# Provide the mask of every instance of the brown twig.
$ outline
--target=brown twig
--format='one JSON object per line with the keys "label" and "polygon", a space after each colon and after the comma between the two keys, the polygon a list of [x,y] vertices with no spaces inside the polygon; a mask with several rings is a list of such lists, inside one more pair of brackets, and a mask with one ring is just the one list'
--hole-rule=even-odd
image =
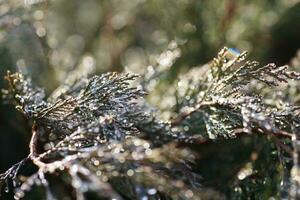
{"label": "brown twig", "polygon": [[175,119],[171,121],[171,127],[173,127],[180,124],[183,120],[190,116],[194,113],[198,111],[204,107],[207,106],[212,106],[217,104],[219,103],[215,102],[208,101],[206,102],[200,102],[200,103],[196,105],[196,107],[189,111],[185,112],[182,113],[178,115]]}
{"label": "brown twig", "polygon": [[278,137],[279,136],[283,137],[287,137],[287,138],[291,139],[292,135],[292,134],[289,133],[284,131],[279,131],[276,133],[273,132],[266,129],[260,128],[259,127],[258,132],[265,134],[266,134],[271,137],[271,138],[276,144],[278,146],[281,148],[291,156],[293,155],[293,152],[291,148],[287,145],[283,143],[282,142]]}

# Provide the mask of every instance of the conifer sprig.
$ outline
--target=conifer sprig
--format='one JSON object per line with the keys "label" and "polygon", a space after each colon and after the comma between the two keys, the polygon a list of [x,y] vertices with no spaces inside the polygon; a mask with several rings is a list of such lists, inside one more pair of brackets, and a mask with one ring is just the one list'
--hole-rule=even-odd
{"label": "conifer sprig", "polygon": [[[282,179],[285,185],[291,185],[281,189],[289,192],[291,197],[296,197],[299,189],[298,172],[298,148],[299,106],[288,105],[278,106],[266,102],[266,96],[253,88],[253,84],[260,82],[266,87],[276,87],[282,83],[289,84],[289,80],[300,80],[300,73],[289,71],[287,66],[276,67],[273,63],[262,67],[255,61],[245,61],[246,53],[232,54],[231,49],[223,48],[215,59],[195,75],[194,70],[180,79],[176,93],[177,105],[173,113],[176,117],[165,122],[148,109],[148,105],[143,97],[145,93],[138,84],[134,86],[133,82],[138,76],[129,74],[107,73],[89,78],[84,77],[69,84],[61,85],[47,100],[42,89],[34,87],[29,79],[18,73],[7,73],[8,89],[2,91],[5,99],[15,105],[33,124],[30,145],[30,153],[27,158],[16,164],[0,176],[0,185],[14,190],[16,199],[20,199],[35,186],[41,186],[48,199],[59,199],[64,196],[82,200],[91,192],[101,198],[122,199],[223,199],[224,195],[201,184],[201,173],[194,169],[198,153],[188,148],[188,144],[202,145],[206,142],[239,137],[243,133],[251,136],[262,135],[274,143],[280,155],[280,164],[289,170]],[[26,165],[36,168],[31,175],[22,175],[21,169]],[[55,179],[59,179],[68,188],[61,193],[57,191]],[[287,159],[293,159],[293,167],[288,168]],[[147,82],[142,82],[144,87]]]}

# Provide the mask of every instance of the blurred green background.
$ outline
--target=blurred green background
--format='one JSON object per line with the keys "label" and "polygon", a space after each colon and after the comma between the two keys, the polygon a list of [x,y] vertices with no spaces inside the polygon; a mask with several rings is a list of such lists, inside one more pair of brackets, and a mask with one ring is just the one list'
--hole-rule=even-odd
{"label": "blurred green background", "polygon": [[[128,71],[143,74],[150,68],[158,67],[153,63],[158,63],[162,60],[161,56],[168,56],[170,46],[176,46],[176,52],[170,55],[176,58],[166,61],[167,65],[173,65],[166,71],[167,75],[162,81],[171,82],[180,73],[193,67],[200,66],[210,61],[223,46],[233,47],[242,51],[247,50],[251,59],[257,60],[264,64],[269,62],[273,62],[279,65],[290,64],[295,68],[300,67],[300,4],[298,0],[160,0],[55,0],[51,1],[35,0],[12,0],[8,1],[0,1],[0,77],[4,76],[7,70],[19,71],[32,77],[33,82],[45,88],[47,95],[74,73],[79,77],[87,73],[100,73],[108,71]],[[25,119],[10,106],[3,104],[1,99],[0,116],[0,173],[14,163],[27,155],[28,151],[27,145],[30,137],[30,127]],[[244,156],[250,154],[249,149],[245,148],[245,152],[238,152],[238,156]],[[6,84],[1,77],[0,82],[1,89]],[[218,162],[211,162],[217,167]],[[217,173],[213,168],[211,173]]]}

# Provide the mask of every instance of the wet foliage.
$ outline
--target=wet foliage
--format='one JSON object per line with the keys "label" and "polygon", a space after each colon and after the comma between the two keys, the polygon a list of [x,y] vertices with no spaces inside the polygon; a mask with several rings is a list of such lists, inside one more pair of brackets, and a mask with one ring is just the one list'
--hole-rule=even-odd
{"label": "wet foliage", "polygon": [[300,4],[298,0],[222,0],[129,0],[10,0],[0,2],[0,87],[2,95],[0,99],[0,199],[45,199],[49,200],[94,199],[154,200],[225,199],[300,199],[299,144],[300,61],[299,26]]}
{"label": "wet foliage", "polygon": [[[77,199],[84,199],[85,193],[89,191],[95,192],[100,198],[119,199],[127,198],[134,199],[171,197],[185,199],[196,198],[211,192],[200,189],[200,176],[192,171],[189,163],[193,162],[194,157],[188,149],[182,148],[177,148],[175,143],[164,144],[155,137],[153,142],[142,138],[152,138],[143,126],[148,122],[155,125],[150,113],[144,112],[138,100],[144,95],[143,91],[129,85],[136,76],[128,74],[107,73],[100,76],[94,76],[88,79],[82,78],[76,81],[71,85],[65,85],[57,90],[46,100],[41,88],[32,88],[31,81],[18,73],[12,74],[8,72],[6,78],[9,84],[9,89],[3,91],[5,99],[14,103],[17,109],[21,111],[27,119],[33,121],[32,130],[32,136],[30,144],[30,155],[1,175],[1,180],[5,181],[8,189],[11,180],[15,191],[15,199],[21,198],[35,185],[44,187],[47,199],[59,199],[63,197],[53,189],[51,181],[46,180],[48,176],[56,176],[66,174],[71,177],[68,183],[73,190],[68,194]],[[19,169],[29,161],[38,167],[37,171],[28,177],[20,177]],[[125,188],[119,190],[117,186],[125,184]],[[153,145],[160,143],[158,148]],[[172,149],[171,154],[166,150]],[[167,126],[165,123],[160,126]]]}
{"label": "wet foliage", "polygon": [[[29,146],[30,154],[25,159],[14,165],[7,171],[1,175],[1,184],[7,192],[13,190],[15,199],[20,199],[35,187],[43,188],[43,193],[47,199],[60,199],[66,196],[70,198],[85,199],[88,193],[93,193],[101,199],[221,199],[226,198],[222,192],[202,184],[201,172],[195,167],[198,154],[194,147],[204,145],[211,140],[215,141],[240,137],[247,135],[254,138],[258,135],[266,137],[278,152],[279,164],[283,166],[281,194],[297,199],[299,189],[298,174],[298,151],[299,107],[287,104],[279,106],[265,102],[264,97],[250,85],[261,83],[263,87],[275,87],[282,83],[300,79],[300,74],[288,70],[288,66],[277,67],[274,63],[261,67],[257,62],[245,61],[246,52],[240,53],[224,47],[212,61],[195,76],[195,70],[178,81],[178,85],[186,87],[178,87],[177,97],[178,103],[172,119],[166,121],[160,120],[149,107],[144,98],[145,93],[142,89],[147,83],[139,84],[143,78],[127,73],[105,73],[99,76],[83,77],[61,86],[46,99],[43,89],[33,86],[30,79],[19,73],[12,73],[8,71],[6,77],[8,88],[2,91],[4,100],[11,103],[32,123],[32,134]],[[237,174],[240,184],[246,184],[243,180],[253,179],[255,183],[248,184],[245,188],[241,185],[229,194],[235,196],[261,184],[263,175],[256,163],[255,153],[252,162],[247,163]],[[34,171],[29,175],[25,175],[22,171],[28,164]],[[61,191],[57,190],[57,185],[64,184],[68,189]],[[60,183],[52,180],[61,179]]]}

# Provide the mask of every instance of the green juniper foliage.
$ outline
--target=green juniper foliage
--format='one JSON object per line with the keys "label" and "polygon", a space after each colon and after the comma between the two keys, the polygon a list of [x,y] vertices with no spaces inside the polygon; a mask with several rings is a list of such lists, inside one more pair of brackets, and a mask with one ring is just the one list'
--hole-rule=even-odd
{"label": "green juniper foliage", "polygon": [[[172,117],[167,120],[162,120],[143,98],[146,93],[142,90],[165,71],[138,76],[127,73],[107,73],[90,77],[81,77],[62,85],[46,98],[43,89],[34,86],[29,78],[19,73],[7,72],[6,78],[9,87],[2,92],[5,101],[12,103],[26,118],[33,125],[30,145],[30,155],[13,166],[0,176],[2,191],[14,193],[14,199],[22,199],[35,188],[41,188],[43,198],[51,200],[67,198],[79,200],[89,198],[93,194],[96,199],[222,199],[230,198],[235,199],[250,197],[263,198],[255,194],[259,187],[266,186],[266,167],[274,174],[278,175],[280,184],[274,186],[278,192],[278,197],[295,199],[299,198],[300,177],[299,158],[299,113],[300,107],[276,98],[278,102],[269,100],[270,93],[277,91],[282,84],[289,85],[293,81],[300,79],[300,73],[288,70],[288,66],[278,66],[271,64],[260,66],[258,62],[245,60],[246,52],[238,53],[232,49],[223,48],[211,62],[200,68],[195,68],[188,72],[175,83],[179,86],[175,92],[176,106],[171,109]],[[225,190],[205,183],[202,172],[197,167],[197,159],[202,152],[193,147],[208,147],[209,142],[232,140],[247,137],[265,142],[266,148],[271,148],[278,156],[262,161],[255,154],[251,155],[252,160],[234,174],[238,179]],[[261,166],[260,162],[268,162],[271,166]],[[279,170],[276,166],[282,166]]]}
{"label": "green juniper foliage", "polygon": [[[222,0],[126,0],[0,0],[0,88],[4,88],[0,100],[0,199],[45,199],[49,200],[94,199],[154,200],[223,199],[300,199],[299,143],[300,63],[299,38],[300,0]],[[212,59],[221,47],[226,45],[238,48],[224,48]],[[250,51],[241,53],[237,49]],[[257,59],[263,64],[250,60]]]}

